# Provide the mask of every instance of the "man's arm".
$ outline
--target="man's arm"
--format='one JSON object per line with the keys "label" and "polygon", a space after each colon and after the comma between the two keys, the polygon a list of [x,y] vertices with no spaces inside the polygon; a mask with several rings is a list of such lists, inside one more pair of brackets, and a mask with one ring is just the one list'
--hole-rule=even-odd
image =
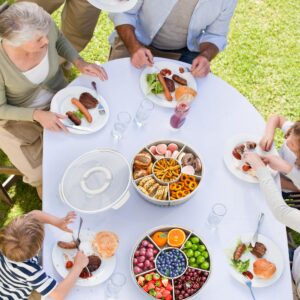
{"label": "man's arm", "polygon": [[119,36],[124,43],[130,54],[132,64],[137,68],[141,68],[145,66],[152,66],[153,64],[153,56],[150,50],[148,49],[140,43],[136,37],[135,33],[135,29],[132,25],[126,24],[115,27],[117,31]]}
{"label": "man's arm", "polygon": [[204,42],[199,45],[200,52],[200,56],[206,57],[205,58],[209,61],[210,61],[216,57],[219,52],[219,51],[218,47],[214,44],[209,42]]}

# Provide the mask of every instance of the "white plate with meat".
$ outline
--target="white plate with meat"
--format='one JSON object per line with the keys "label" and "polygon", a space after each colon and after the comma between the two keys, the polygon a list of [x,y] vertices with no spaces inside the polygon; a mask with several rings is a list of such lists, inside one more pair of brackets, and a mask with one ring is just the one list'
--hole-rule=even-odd
{"label": "white plate with meat", "polygon": [[[62,121],[67,127],[70,132],[77,134],[90,134],[100,130],[105,126],[108,120],[109,116],[109,108],[104,98],[100,96],[100,103],[104,106],[105,113],[101,114],[98,109],[99,100],[95,91],[91,89],[85,87],[77,86],[71,86],[63,89],[56,93],[52,100],[51,105],[51,111],[64,115],[65,115],[70,111],[75,119],[75,122],[68,117],[67,119]],[[78,107],[72,103],[74,98],[76,99],[78,104],[83,106],[83,114]],[[83,95],[87,96],[85,100],[81,95]],[[91,118],[89,123],[87,118]],[[88,116],[85,114],[90,114]]]}
{"label": "white plate with meat", "polygon": [[98,8],[102,10],[110,12],[119,13],[127,11],[131,9],[137,4],[137,0],[88,0],[89,3]]}
{"label": "white plate with meat", "polygon": [[254,233],[243,234],[230,244],[230,250],[228,250],[228,258],[230,266],[230,273],[236,280],[244,284],[248,277],[252,282],[252,287],[256,288],[269,286],[275,283],[279,279],[283,272],[284,268],[284,264],[283,257],[277,245],[270,239],[263,235],[259,234],[254,249],[251,247],[250,242]]}
{"label": "white plate with meat", "polygon": [[[255,152],[259,155],[263,156],[274,155],[279,155],[273,145],[272,149],[268,152],[266,152],[261,149],[259,145],[260,137],[250,134],[240,134],[230,139],[226,144],[224,154],[224,160],[225,164],[230,172],[238,178],[244,181],[252,183],[257,183],[259,182],[256,176],[255,177],[255,172],[249,165],[244,163],[241,159],[242,154],[246,151],[250,151]],[[277,171],[275,171],[269,167],[268,168],[273,176],[277,176]]]}
{"label": "white plate with meat", "polygon": [[[141,74],[140,79],[140,86],[144,95],[155,104],[162,107],[175,108],[177,102],[175,98],[175,93],[174,89],[176,89],[181,86],[186,86],[192,89],[191,91],[195,93],[194,97],[196,96],[197,88],[197,84],[195,79],[189,71],[188,73],[182,65],[167,61],[158,61],[160,62],[155,62],[153,66],[145,68]],[[170,89],[172,100],[167,100],[161,84],[159,83],[158,78],[154,75],[163,72],[164,76],[169,82],[168,87],[172,86],[172,89]],[[171,72],[167,72],[168,69]],[[179,84],[180,81],[183,84]],[[175,74],[175,78],[173,77]]]}
{"label": "white plate with meat", "polygon": [[[80,237],[81,242],[79,247],[89,258],[89,268],[91,271],[91,277],[87,277],[89,276],[85,268],[81,274],[81,277],[77,279],[76,285],[81,286],[94,286],[100,284],[108,279],[114,271],[116,264],[116,257],[115,255],[109,258],[104,259],[99,257],[96,250],[93,248],[92,244],[95,237],[96,233],[91,231],[85,230],[81,230]],[[52,258],[53,264],[57,272],[64,278],[66,277],[74,261],[74,256],[75,258],[78,249],[66,249],[61,247],[63,246],[65,247],[72,246],[72,234],[64,233],[61,237],[60,241],[55,244],[52,251]]]}

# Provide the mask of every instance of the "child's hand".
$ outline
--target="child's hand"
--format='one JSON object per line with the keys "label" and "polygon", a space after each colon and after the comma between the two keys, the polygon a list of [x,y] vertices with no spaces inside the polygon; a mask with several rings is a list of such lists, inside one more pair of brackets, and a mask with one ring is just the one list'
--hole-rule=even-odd
{"label": "child's hand", "polygon": [[242,160],[245,162],[249,164],[255,170],[256,170],[261,167],[265,167],[265,165],[262,159],[257,153],[251,152],[247,152],[243,155]]}
{"label": "child's hand", "polygon": [[272,169],[280,172],[286,174],[288,173],[292,170],[292,166],[278,155],[269,155],[265,157],[263,157],[264,162],[268,164]]}
{"label": "child's hand", "polygon": [[81,270],[87,266],[89,261],[88,257],[81,251],[78,251],[74,259],[74,266],[78,267]]}
{"label": "child's hand", "polygon": [[274,138],[272,134],[265,134],[262,138],[259,143],[259,147],[260,146],[262,150],[266,151],[270,151],[272,147],[273,141]]}
{"label": "child's hand", "polygon": [[72,233],[72,230],[68,228],[68,225],[73,222],[73,221],[76,217],[76,213],[72,211],[71,210],[64,218],[60,218],[58,221],[58,224],[56,226],[60,229],[64,231]]}

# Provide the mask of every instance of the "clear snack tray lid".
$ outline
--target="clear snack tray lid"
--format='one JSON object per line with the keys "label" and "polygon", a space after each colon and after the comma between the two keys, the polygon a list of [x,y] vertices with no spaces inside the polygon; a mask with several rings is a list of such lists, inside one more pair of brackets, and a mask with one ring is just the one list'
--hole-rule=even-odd
{"label": "clear snack tray lid", "polygon": [[130,182],[130,168],[127,161],[119,152],[109,149],[97,149],[84,154],[72,162],[66,170],[62,179],[61,188],[61,194],[65,201],[69,203],[69,205],[77,209],[90,212],[96,211],[100,211],[112,206],[122,198],[128,189]]}

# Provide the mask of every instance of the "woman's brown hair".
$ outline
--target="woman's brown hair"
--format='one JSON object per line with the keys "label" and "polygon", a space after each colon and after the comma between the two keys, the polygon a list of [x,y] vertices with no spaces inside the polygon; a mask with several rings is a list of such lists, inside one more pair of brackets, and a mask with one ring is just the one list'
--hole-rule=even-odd
{"label": "woman's brown hair", "polygon": [[292,127],[288,130],[285,136],[285,138],[290,137],[288,136],[293,135],[295,138],[297,142],[298,149],[296,155],[297,158],[295,163],[298,168],[300,168],[300,121],[296,121]]}

